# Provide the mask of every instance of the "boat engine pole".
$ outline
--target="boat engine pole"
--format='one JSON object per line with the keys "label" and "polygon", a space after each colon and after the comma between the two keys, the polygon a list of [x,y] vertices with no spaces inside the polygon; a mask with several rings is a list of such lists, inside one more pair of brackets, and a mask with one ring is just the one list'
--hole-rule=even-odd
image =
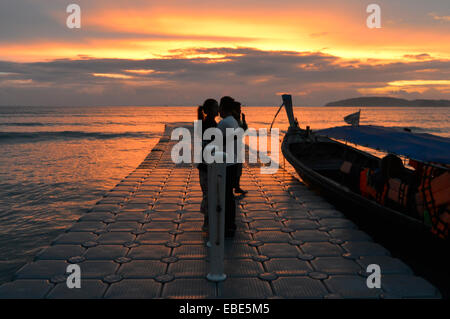
{"label": "boat engine pole", "polygon": [[294,117],[292,101],[292,96],[288,94],[284,94],[283,96],[282,94],[283,103],[285,107],[287,115],[289,120],[290,126],[290,128],[296,128],[298,127],[298,123],[296,119]]}

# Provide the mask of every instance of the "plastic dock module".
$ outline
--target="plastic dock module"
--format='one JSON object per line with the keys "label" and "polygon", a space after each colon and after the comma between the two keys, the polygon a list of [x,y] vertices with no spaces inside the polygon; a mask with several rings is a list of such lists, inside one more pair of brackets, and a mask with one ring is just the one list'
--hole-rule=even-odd
{"label": "plastic dock module", "polygon": [[[222,282],[211,282],[206,279],[209,268],[207,242],[202,234],[203,216],[200,212],[201,193],[198,170],[195,164],[173,164],[170,151],[177,141],[170,141],[170,134],[175,125],[167,126],[163,136],[139,167],[124,179],[69,229],[57,238],[30,263],[22,267],[16,274],[13,281],[0,286],[0,298],[441,298],[439,291],[427,281],[414,275],[409,267],[399,260],[390,256],[387,250],[375,242],[323,199],[313,193],[289,172],[282,168],[275,175],[262,175],[258,164],[244,164],[241,187],[250,192],[243,198],[239,199],[237,215],[237,231],[234,238],[225,240],[224,272],[228,278]],[[81,288],[68,289],[67,282],[67,265],[78,264],[81,272]],[[374,263],[381,267],[381,288],[368,288],[366,268]],[[185,123],[178,125],[191,127]]]}

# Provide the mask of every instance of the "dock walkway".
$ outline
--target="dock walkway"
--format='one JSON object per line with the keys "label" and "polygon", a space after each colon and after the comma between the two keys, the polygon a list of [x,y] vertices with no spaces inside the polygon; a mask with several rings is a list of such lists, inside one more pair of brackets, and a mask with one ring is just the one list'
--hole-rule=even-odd
{"label": "dock walkway", "polygon": [[[225,272],[228,277],[223,283],[211,283],[205,278],[208,271],[208,251],[201,231],[203,216],[198,212],[202,196],[196,165],[175,165],[171,159],[171,147],[176,142],[170,141],[171,127],[167,126],[163,136],[139,167],[124,179],[69,229],[57,238],[32,261],[17,272],[13,281],[0,286],[0,298],[440,298],[439,291],[427,281],[414,275],[409,267],[401,261],[391,257],[387,250],[375,242],[323,199],[312,192],[294,176],[282,168],[275,175],[261,175],[258,165],[244,165],[241,186],[250,193],[239,201],[240,210],[237,214],[238,231],[233,239],[227,239],[225,246]],[[366,282],[368,264],[378,264],[382,269],[381,289],[368,289]],[[81,267],[81,289],[69,289],[66,284],[66,269],[72,263]]]}

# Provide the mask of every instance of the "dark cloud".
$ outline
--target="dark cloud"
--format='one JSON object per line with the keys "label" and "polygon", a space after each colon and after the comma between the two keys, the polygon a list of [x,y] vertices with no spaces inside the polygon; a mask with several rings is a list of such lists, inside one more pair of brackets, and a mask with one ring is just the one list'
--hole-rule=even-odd
{"label": "dark cloud", "polygon": [[424,54],[418,54],[414,55],[408,54],[404,55],[405,58],[408,58],[420,60],[430,59],[431,57],[431,55],[426,53],[422,53]]}
{"label": "dark cloud", "polygon": [[[302,104],[321,105],[331,100],[359,95],[358,89],[363,88],[384,87],[388,82],[402,80],[447,80],[450,76],[450,60],[420,60],[413,62],[380,63],[372,65],[365,61],[356,60],[346,61],[334,56],[317,52],[266,51],[249,48],[195,48],[187,50],[176,50],[171,52],[172,55],[154,59],[139,60],[119,59],[98,59],[83,57],[75,60],[69,59],[62,59],[44,62],[23,63],[0,61],[0,105],[16,105],[21,104],[48,105],[196,105],[207,96],[236,95],[247,105],[270,105],[278,103],[277,92],[291,92],[299,97]],[[147,72],[133,72],[129,70],[147,70]],[[193,55],[201,56],[197,58],[185,57]],[[448,98],[448,94],[440,97]]]}

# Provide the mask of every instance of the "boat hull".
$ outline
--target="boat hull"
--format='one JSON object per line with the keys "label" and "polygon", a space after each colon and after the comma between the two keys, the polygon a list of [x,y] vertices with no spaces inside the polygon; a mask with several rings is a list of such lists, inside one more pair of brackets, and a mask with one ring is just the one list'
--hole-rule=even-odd
{"label": "boat hull", "polygon": [[[435,241],[436,239],[427,226],[419,220],[380,204],[357,193],[312,169],[293,154],[290,148],[293,139],[296,144],[304,142],[313,144],[315,142],[305,137],[306,133],[305,131],[298,129],[289,131],[283,139],[282,148],[282,152],[286,159],[294,168],[305,183],[318,192],[336,207],[340,209],[345,215],[357,223],[374,228],[383,227],[378,231],[388,232],[395,236],[399,236],[403,238],[421,238],[421,240],[428,239]],[[328,139],[328,143],[339,143],[341,147],[351,147],[338,142]],[[374,157],[371,155],[367,154],[368,157]],[[321,139],[327,139],[322,136]]]}

